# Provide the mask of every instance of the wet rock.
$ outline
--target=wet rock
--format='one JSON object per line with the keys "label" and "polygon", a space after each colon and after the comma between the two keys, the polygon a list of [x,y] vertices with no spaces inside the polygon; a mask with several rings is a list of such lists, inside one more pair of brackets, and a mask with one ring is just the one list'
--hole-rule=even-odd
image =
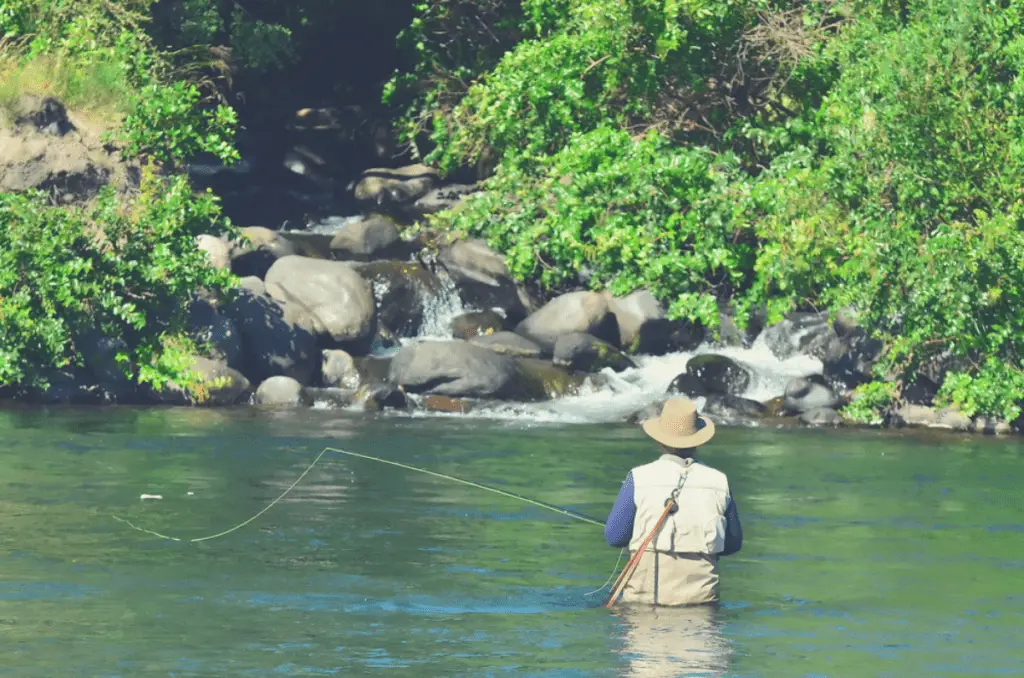
{"label": "wet rock", "polygon": [[516,332],[536,342],[544,349],[553,351],[555,344],[560,336],[575,333],[585,333],[614,345],[619,342],[619,329],[616,317],[610,310],[607,296],[596,292],[581,291],[564,294],[550,301],[517,325]]}
{"label": "wet rock", "polygon": [[452,320],[451,327],[454,338],[469,340],[475,337],[490,335],[504,330],[506,326],[506,318],[501,314],[492,310],[467,313],[457,316]]}
{"label": "wet rock", "polygon": [[477,190],[477,185],[457,184],[451,184],[432,190],[416,201],[409,212],[417,217],[421,217],[457,207],[466,197]]}
{"label": "wet rock", "polygon": [[497,353],[514,357],[533,358],[541,358],[545,353],[538,344],[514,332],[502,331],[492,334],[474,337],[470,342],[475,345],[484,347]]}
{"label": "wet rock", "polygon": [[751,375],[748,369],[729,358],[714,354],[702,354],[689,359],[686,365],[685,372],[695,377],[704,384],[709,393],[725,395],[739,395],[747,391],[751,381]]}
{"label": "wet rock", "polygon": [[757,401],[732,395],[711,394],[707,397],[702,411],[709,416],[721,418],[726,421],[739,421],[763,418],[767,412],[766,406]]}
{"label": "wet rock", "polygon": [[378,259],[400,258],[402,254],[407,254],[405,244],[401,239],[399,228],[391,218],[375,215],[360,220],[347,222],[333,235],[329,247],[334,258],[344,260],[367,261]]}
{"label": "wet rock", "polygon": [[973,422],[972,429],[974,432],[987,434],[1006,435],[1012,433],[1012,427],[1010,423],[1003,420],[989,417],[977,417]]}
{"label": "wet rock", "polygon": [[473,409],[472,403],[464,399],[454,398],[438,395],[426,395],[422,401],[422,407],[428,411],[437,412],[465,414]]}
{"label": "wet rock", "polygon": [[959,411],[952,408],[943,408],[937,412],[937,416],[936,427],[945,428],[960,432],[973,430],[973,421],[968,417]]}
{"label": "wet rock", "polygon": [[195,299],[191,304],[189,310],[189,320],[190,334],[200,345],[207,346],[209,350],[205,357],[223,361],[229,366],[236,369],[243,369],[243,357],[242,336],[230,318],[220,312],[210,301],[203,299]]}
{"label": "wet rock", "polygon": [[221,270],[229,270],[231,267],[231,256],[232,248],[230,244],[225,238],[204,234],[197,236],[196,240],[198,249],[206,253],[211,265],[215,268]]}
{"label": "wet rock", "polygon": [[659,416],[663,408],[665,400],[660,398],[658,401],[648,404],[631,415],[627,417],[626,423],[635,425],[639,425],[648,420]]}
{"label": "wet rock", "polygon": [[898,407],[893,411],[891,423],[896,426],[934,426],[938,421],[938,414],[933,408],[921,405],[905,404]]}
{"label": "wet rock", "polygon": [[426,393],[462,397],[487,397],[500,398],[508,396],[515,390],[516,364],[513,359],[461,340],[429,341],[404,346],[392,360],[390,368],[389,381],[411,393]]}
{"label": "wet rock", "polygon": [[52,370],[45,370],[43,376],[49,384],[45,387],[32,387],[21,390],[8,392],[11,397],[19,395],[31,403],[45,405],[89,405],[100,404],[106,401],[100,389],[94,384],[90,382],[90,378],[84,370],[77,369],[65,370]]}
{"label": "wet rock", "polygon": [[323,359],[321,371],[323,386],[354,390],[360,386],[361,381],[359,372],[351,355],[339,349],[327,349],[322,352]]}
{"label": "wet rock", "polygon": [[310,405],[311,401],[305,391],[303,386],[297,381],[288,377],[276,376],[268,379],[261,383],[256,392],[255,403],[262,406],[281,407],[301,407]]}
{"label": "wet rock", "polygon": [[834,387],[841,385],[848,389],[853,389],[860,385],[873,380],[873,367],[881,355],[884,345],[878,340],[870,339],[864,329],[836,324],[844,329],[840,336],[840,341],[831,343],[821,359],[823,363],[823,374]]}
{"label": "wet rock", "polygon": [[356,272],[371,285],[377,307],[378,321],[400,337],[414,337],[418,335],[422,327],[429,308],[445,292],[442,283],[432,272],[419,263],[391,261],[378,261],[365,264],[353,265]]}
{"label": "wet rock", "polygon": [[296,256],[288,256],[277,260],[267,273],[265,280],[268,294],[278,301],[296,305],[308,314],[312,322],[309,329],[323,346],[340,347],[358,351],[368,349],[375,335],[377,318],[376,305],[370,284],[346,262],[326,261]]}
{"label": "wet rock", "polygon": [[790,414],[801,414],[822,409],[835,409],[840,403],[840,399],[828,386],[820,375],[811,375],[811,376],[791,379],[786,387],[783,404],[783,410]]}
{"label": "wet rock", "polygon": [[903,386],[901,393],[901,400],[906,403],[920,405],[931,406],[939,390],[939,385],[934,382],[926,376],[919,374],[911,381]]}
{"label": "wet rock", "polygon": [[829,408],[819,408],[803,412],[799,417],[800,422],[809,426],[834,427],[842,425],[843,421],[841,416],[836,410]]}
{"label": "wet rock", "polygon": [[199,383],[188,387],[172,382],[159,391],[151,388],[147,389],[149,397],[156,402],[168,405],[202,405],[227,406],[236,404],[247,398],[251,392],[251,385],[248,379],[238,371],[227,366],[224,362],[201,357],[194,357],[189,370]]}
{"label": "wet rock", "polygon": [[266,295],[255,293],[247,289],[241,289],[230,303],[224,307],[223,312],[233,323],[242,338],[241,370],[255,382],[262,382],[274,376],[288,376],[303,384],[311,384],[319,361],[315,339],[309,331],[295,322],[291,310],[286,315],[286,308]]}
{"label": "wet rock", "polygon": [[[70,388],[66,380],[67,372],[56,372],[58,392],[74,393],[77,388],[89,392],[92,398],[101,402],[112,403],[129,403],[135,400],[137,396],[136,386],[125,367],[117,359],[117,354],[127,352],[128,348],[124,340],[120,338],[106,336],[97,330],[93,329],[81,333],[76,338],[76,346],[82,355],[85,369],[82,373],[71,372],[79,383],[76,388]],[[85,393],[71,396],[76,399],[85,399]]]}
{"label": "wet rock", "polygon": [[355,366],[359,373],[361,385],[366,386],[371,386],[387,384],[389,379],[392,357],[383,357],[367,356],[367,357],[354,357]]}
{"label": "wet rock", "polygon": [[676,377],[670,384],[667,390],[667,394],[680,394],[692,399],[709,395],[709,391],[702,381],[692,374],[684,372]]}
{"label": "wet rock", "polygon": [[345,408],[351,405],[356,401],[357,391],[350,389],[331,387],[305,387],[304,391],[309,400],[313,405],[324,404],[337,408]]}
{"label": "wet rock", "polygon": [[515,380],[511,397],[516,400],[525,401],[541,401],[578,394],[587,379],[585,375],[571,373],[565,368],[547,361],[529,358],[521,358],[516,360],[517,379]]}
{"label": "wet rock", "polygon": [[447,272],[455,285],[464,304],[470,307],[482,309],[501,309],[511,325],[523,319],[532,308],[531,300],[512,278],[503,256],[490,249],[484,242],[477,240],[460,240],[440,247],[437,258],[438,262]]}
{"label": "wet rock", "polygon": [[440,183],[440,177],[437,171],[425,165],[417,164],[395,169],[375,168],[364,171],[354,188],[354,198],[361,203],[378,206],[399,205],[411,204],[423,197]]}
{"label": "wet rock", "polygon": [[833,326],[828,313],[791,313],[781,322],[765,329],[762,335],[766,345],[779,360],[785,360],[798,355],[808,355],[821,359],[840,345],[839,337]]}
{"label": "wet rock", "polygon": [[264,279],[272,265],[281,258],[297,254],[295,246],[279,233],[265,227],[247,227],[240,230],[241,239],[234,243],[231,252],[231,269],[234,274],[240,277],[252,276]]}
{"label": "wet rock", "polygon": [[371,412],[377,412],[387,409],[406,409],[409,403],[405,393],[399,388],[386,384],[371,387],[365,390],[363,394],[362,404],[364,411]]}
{"label": "wet rock", "polygon": [[606,368],[619,372],[636,367],[635,363],[614,346],[591,335],[584,333],[572,333],[559,336],[555,344],[553,354],[553,363],[574,370],[588,372],[598,372]]}

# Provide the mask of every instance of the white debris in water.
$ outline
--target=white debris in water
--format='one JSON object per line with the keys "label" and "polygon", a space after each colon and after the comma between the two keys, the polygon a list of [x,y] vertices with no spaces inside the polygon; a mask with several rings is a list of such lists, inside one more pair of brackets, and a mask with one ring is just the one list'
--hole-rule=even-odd
{"label": "white debris in water", "polygon": [[159,500],[163,499],[162,495],[152,494],[140,494],[140,500]]}

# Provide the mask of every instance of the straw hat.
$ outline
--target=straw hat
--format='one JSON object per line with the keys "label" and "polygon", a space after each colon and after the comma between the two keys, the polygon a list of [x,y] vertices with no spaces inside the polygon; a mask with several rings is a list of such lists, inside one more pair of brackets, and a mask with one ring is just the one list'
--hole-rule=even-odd
{"label": "straw hat", "polygon": [[658,442],[669,447],[685,449],[697,447],[706,443],[713,438],[715,431],[714,423],[706,417],[698,416],[696,405],[690,400],[683,398],[673,398],[664,403],[660,416],[644,421],[642,427],[646,434]]}

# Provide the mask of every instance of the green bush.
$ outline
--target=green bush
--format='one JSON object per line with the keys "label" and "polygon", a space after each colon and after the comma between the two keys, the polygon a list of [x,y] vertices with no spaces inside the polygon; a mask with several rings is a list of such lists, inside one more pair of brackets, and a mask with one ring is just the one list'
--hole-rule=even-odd
{"label": "green bush", "polygon": [[89,330],[126,341],[125,351],[117,358],[134,378],[160,386],[182,374],[164,368],[175,364],[163,355],[165,341],[185,331],[185,303],[200,287],[221,293],[231,286],[231,275],[212,269],[204,253],[196,248],[195,236],[230,228],[219,220],[217,202],[210,196],[195,197],[185,178],[164,179],[147,169],[140,194],[130,205],[121,205],[109,187],[90,209],[53,207],[42,194],[0,194],[0,350],[0,385],[45,385],[48,372],[84,363],[77,341]]}

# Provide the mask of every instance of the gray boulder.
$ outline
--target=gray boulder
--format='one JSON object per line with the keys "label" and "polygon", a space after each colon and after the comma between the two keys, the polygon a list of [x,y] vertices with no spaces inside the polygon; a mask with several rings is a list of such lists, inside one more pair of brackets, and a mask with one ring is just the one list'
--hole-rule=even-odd
{"label": "gray boulder", "polygon": [[608,306],[617,319],[619,331],[619,345],[628,352],[636,354],[661,355],[668,352],[672,344],[673,323],[666,318],[664,308],[660,302],[647,290],[638,290],[624,297],[610,299]]}
{"label": "gray boulder", "polygon": [[667,394],[676,394],[683,395],[691,399],[702,397],[709,395],[709,391],[702,381],[692,374],[684,372],[676,377],[670,384],[667,390]]}
{"label": "gray boulder", "polygon": [[503,256],[490,249],[484,242],[477,240],[458,240],[441,248],[438,254],[438,262],[447,272],[455,285],[464,304],[471,307],[483,309],[501,308],[512,325],[522,320],[533,307],[533,303],[511,276]]}
{"label": "gray boulder", "polygon": [[233,244],[231,252],[231,271],[241,277],[253,276],[263,279],[273,264],[279,259],[297,254],[293,244],[279,233],[267,228],[254,226],[240,229],[241,238]]}
{"label": "gray boulder", "polygon": [[391,361],[389,379],[391,383],[413,393],[427,393],[460,397],[503,397],[512,392],[517,373],[515,360],[461,340],[446,341],[430,341],[404,346]]}
{"label": "gray boulder", "polygon": [[749,370],[730,358],[714,354],[702,354],[689,359],[686,365],[685,372],[695,377],[704,385],[708,392],[714,394],[739,396],[748,390],[752,377]]}
{"label": "gray boulder", "polygon": [[321,371],[324,386],[346,389],[357,389],[361,381],[359,372],[351,355],[344,351],[336,349],[329,349],[322,352],[323,359]]}
{"label": "gray boulder", "polygon": [[732,395],[711,394],[707,397],[702,411],[710,417],[720,419],[726,422],[742,422],[760,419],[764,417],[768,410],[765,405],[757,401]]}
{"label": "gray boulder", "polygon": [[370,205],[379,206],[400,205],[411,204],[423,197],[440,183],[440,176],[437,170],[421,164],[416,164],[399,168],[374,168],[365,170],[353,189],[354,198],[359,202]]}
{"label": "gray boulder", "polygon": [[296,407],[307,406],[311,402],[302,385],[297,381],[291,378],[283,376],[274,376],[261,383],[255,394],[255,403],[259,405],[277,407]]}
{"label": "gray boulder", "polygon": [[783,404],[783,410],[790,414],[801,414],[820,409],[833,409],[839,406],[841,399],[828,387],[820,376],[813,375],[809,377],[795,378],[789,381],[785,389]]}
{"label": "gray boulder", "polygon": [[199,343],[208,347],[207,357],[225,362],[229,366],[236,369],[243,369],[243,351],[241,334],[231,319],[222,313],[207,299],[196,299],[191,304],[189,310],[189,323],[191,336]]}
{"label": "gray boulder", "polygon": [[505,329],[506,321],[505,317],[493,310],[465,313],[454,318],[451,323],[452,334],[454,338],[470,340],[475,337],[497,333]]}
{"label": "gray boulder", "polygon": [[474,337],[470,340],[471,344],[484,347],[497,353],[515,357],[532,358],[540,358],[545,353],[537,343],[513,332],[502,331],[491,334]]}
{"label": "gray boulder", "polygon": [[591,335],[584,333],[572,333],[559,336],[554,346],[553,357],[553,363],[575,370],[586,372],[598,372],[606,368],[619,372],[636,367],[635,363],[614,346]]}
{"label": "gray boulder", "polygon": [[799,421],[804,424],[810,426],[834,427],[842,425],[843,421],[841,416],[835,409],[827,408],[819,408],[804,412],[799,417]]}
{"label": "gray boulder", "polygon": [[603,340],[613,345],[617,345],[619,340],[619,328],[615,314],[610,311],[607,295],[595,292],[581,291],[568,293],[555,298],[521,322],[516,328],[516,332],[531,339],[547,350],[553,350],[558,338],[563,335],[575,333],[586,333]]}
{"label": "gray boulder", "polygon": [[377,317],[375,300],[370,284],[345,262],[327,261],[297,256],[288,256],[277,260],[267,273],[265,280],[268,294],[278,301],[296,305],[308,315],[311,325],[307,328],[326,346],[339,346],[366,350],[375,336]]}
{"label": "gray boulder", "polygon": [[841,343],[827,312],[819,313],[790,313],[783,321],[764,330],[762,336],[767,346],[780,361],[799,355],[809,355],[820,359],[837,350]]}
{"label": "gray boulder", "polygon": [[398,257],[404,248],[399,229],[393,220],[387,217],[374,215],[360,220],[347,222],[335,233],[330,243],[330,252],[335,259],[365,261]]}
{"label": "gray boulder", "polygon": [[211,265],[216,269],[225,270],[230,270],[232,261],[231,252],[232,248],[229,242],[223,238],[206,234],[198,236],[196,240],[198,249],[206,253]]}
{"label": "gray boulder", "polygon": [[161,390],[149,389],[150,398],[161,404],[172,405],[200,405],[227,406],[239,403],[251,393],[251,385],[248,379],[238,371],[227,366],[224,362],[203,357],[194,357],[189,370],[199,383],[186,387],[173,382],[167,385]]}
{"label": "gray boulder", "polygon": [[288,376],[304,384],[312,383],[318,361],[315,338],[309,331],[295,321],[297,313],[294,309],[287,309],[267,295],[254,293],[246,289],[240,289],[233,300],[222,311],[234,324],[242,338],[241,370],[254,382],[260,383],[274,376]]}

